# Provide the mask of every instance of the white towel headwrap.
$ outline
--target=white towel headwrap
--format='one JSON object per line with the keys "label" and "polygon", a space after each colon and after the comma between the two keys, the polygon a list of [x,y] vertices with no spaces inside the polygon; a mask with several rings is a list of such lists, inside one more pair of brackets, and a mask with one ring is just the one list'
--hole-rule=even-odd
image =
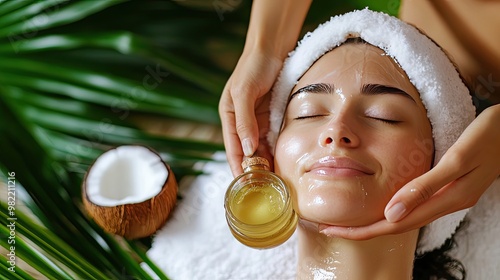
{"label": "white towel headwrap", "polygon": [[[420,98],[427,110],[427,114],[432,126],[435,150],[434,165],[438,163],[443,155],[475,117],[475,111],[469,91],[463,82],[455,67],[440,47],[414,27],[394,17],[385,14],[365,9],[333,17],[327,22],[305,36],[294,51],[290,53],[272,90],[272,98],[270,108],[270,131],[268,135],[268,140],[273,150],[280,130],[289,95],[299,79],[321,56],[340,45],[349,38],[359,37],[370,44],[381,49],[395,60],[406,73],[412,83],[420,94]],[[417,249],[418,253],[423,253],[440,247],[447,239],[451,237],[469,209],[465,209],[443,217],[426,226],[421,236]]]}

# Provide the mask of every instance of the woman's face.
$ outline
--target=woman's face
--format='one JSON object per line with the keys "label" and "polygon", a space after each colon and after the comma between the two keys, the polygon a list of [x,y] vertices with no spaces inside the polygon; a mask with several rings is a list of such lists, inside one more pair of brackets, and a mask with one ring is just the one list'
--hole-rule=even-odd
{"label": "woman's face", "polygon": [[275,171],[293,186],[296,210],[302,218],[314,222],[346,226],[357,226],[366,225],[382,219],[385,206],[396,191],[407,182],[430,169],[433,155],[433,147],[431,127],[418,93],[400,67],[379,49],[367,44],[344,44],[321,57],[302,77],[294,89],[285,113],[282,130],[277,142],[275,154]]}

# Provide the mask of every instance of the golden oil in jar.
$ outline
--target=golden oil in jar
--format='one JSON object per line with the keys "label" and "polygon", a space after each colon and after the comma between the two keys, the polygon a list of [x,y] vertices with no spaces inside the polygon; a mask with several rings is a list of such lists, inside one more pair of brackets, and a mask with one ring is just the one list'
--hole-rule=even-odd
{"label": "golden oil in jar", "polygon": [[293,208],[290,191],[282,179],[278,176],[269,170],[269,163],[265,158],[257,157],[253,157],[245,160],[242,164],[244,173],[233,180],[226,193],[225,200],[226,218],[230,229],[235,238],[245,245],[256,248],[270,248],[281,244],[287,240],[293,233],[296,227],[298,218]]}

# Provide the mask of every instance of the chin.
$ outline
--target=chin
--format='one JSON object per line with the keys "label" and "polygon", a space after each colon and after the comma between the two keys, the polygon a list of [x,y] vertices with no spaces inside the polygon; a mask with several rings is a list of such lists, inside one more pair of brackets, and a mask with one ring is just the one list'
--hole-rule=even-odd
{"label": "chin", "polygon": [[334,182],[324,180],[312,179],[309,177],[305,177],[301,184],[293,186],[296,192],[296,210],[301,217],[312,222],[343,226],[359,226],[371,224],[384,218],[383,213],[386,205],[393,195],[378,184],[367,180],[352,179],[350,180],[344,179],[338,179]]}
{"label": "chin", "polygon": [[353,202],[354,201],[346,202],[346,201],[339,203],[327,203],[320,205],[316,204],[318,199],[311,201],[303,201],[299,202],[297,211],[300,217],[305,220],[316,223],[341,226],[361,226],[368,225],[383,219],[383,210],[385,206],[376,206],[365,203]]}

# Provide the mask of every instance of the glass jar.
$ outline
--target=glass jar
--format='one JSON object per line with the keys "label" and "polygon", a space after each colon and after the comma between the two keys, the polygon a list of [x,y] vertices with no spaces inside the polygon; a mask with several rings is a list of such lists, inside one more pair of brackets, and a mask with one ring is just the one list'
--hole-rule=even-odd
{"label": "glass jar", "polygon": [[245,245],[256,248],[269,248],[277,246],[288,240],[295,230],[298,218],[293,208],[291,194],[283,179],[270,171],[269,163],[265,158],[259,157],[252,157],[246,159],[242,164],[244,173],[234,179],[226,191],[224,204],[227,222],[231,231],[235,238]]}

